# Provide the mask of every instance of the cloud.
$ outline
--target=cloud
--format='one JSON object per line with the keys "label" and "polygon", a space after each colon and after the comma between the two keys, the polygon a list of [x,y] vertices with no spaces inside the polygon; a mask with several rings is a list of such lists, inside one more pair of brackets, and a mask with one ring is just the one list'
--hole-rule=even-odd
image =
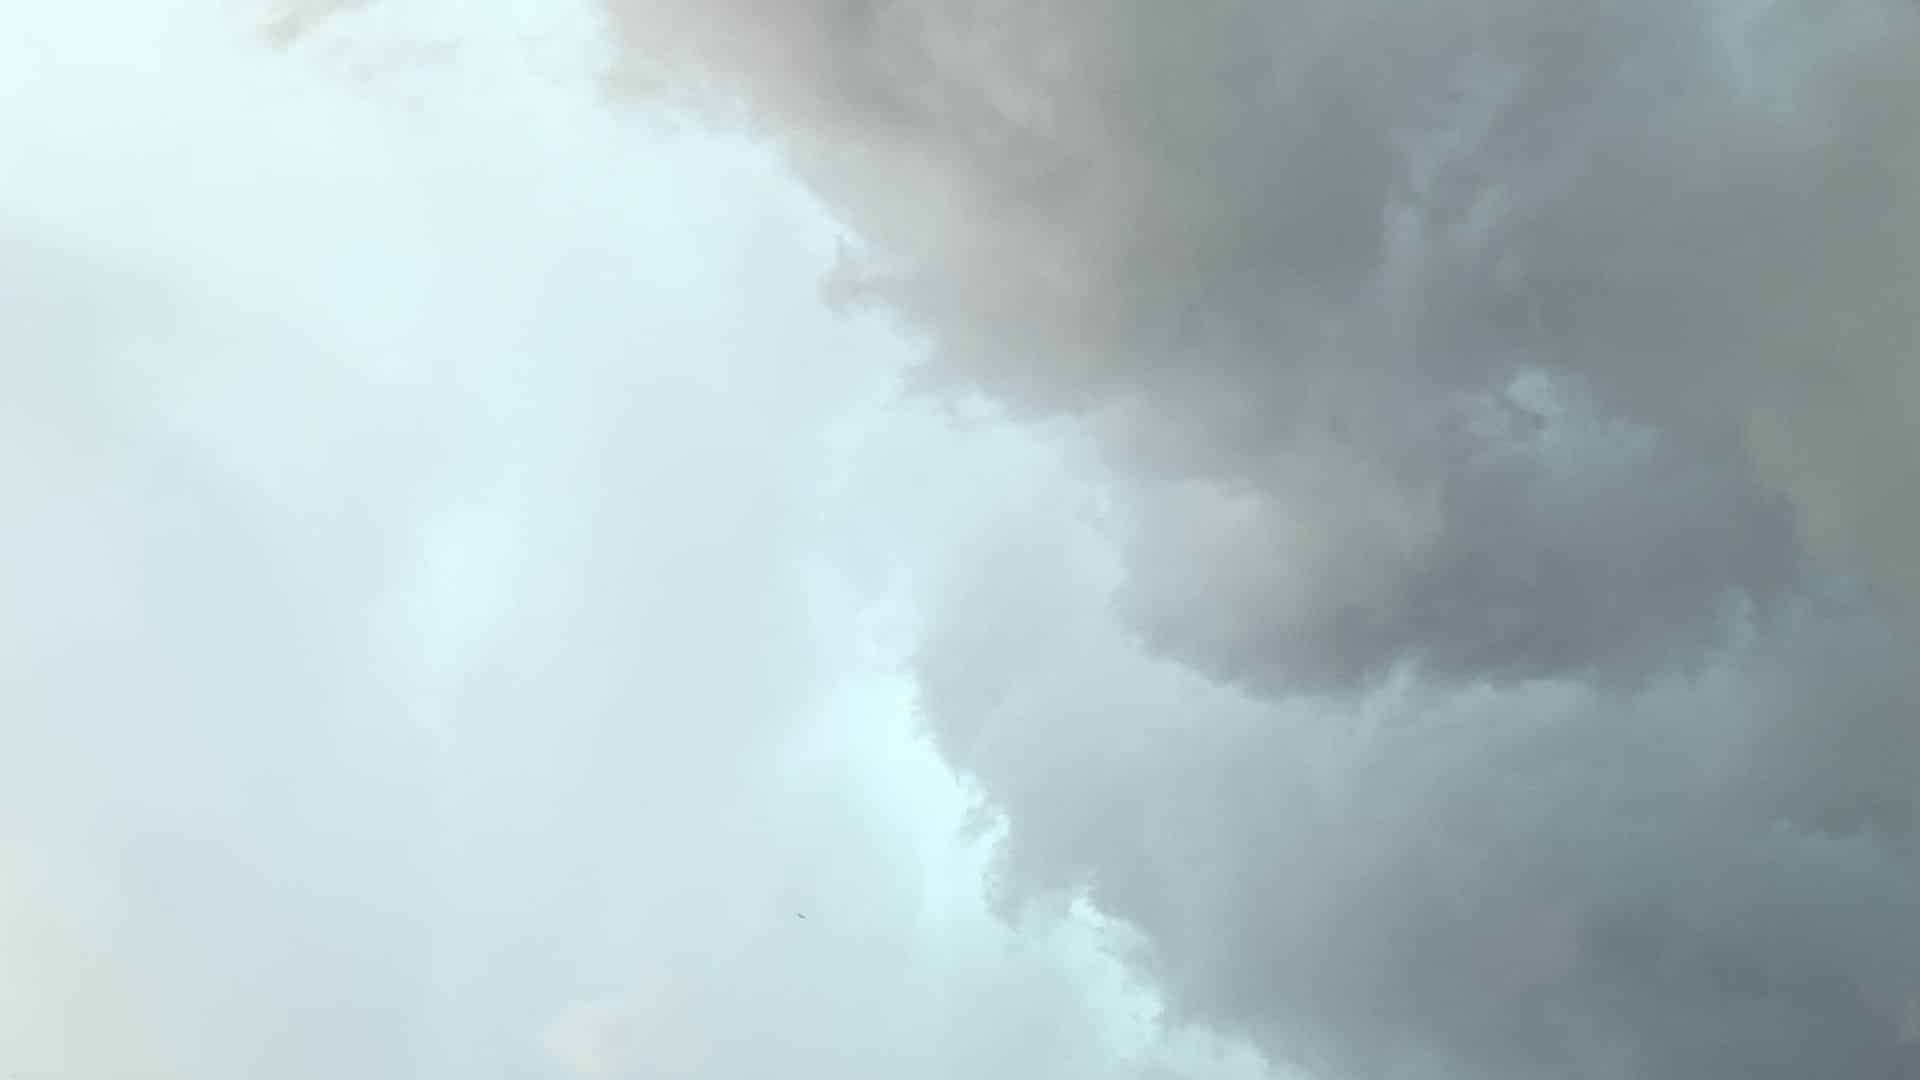
{"label": "cloud", "polygon": [[[1,506],[0,702],[13,752],[0,765],[0,1053],[21,1069],[126,1076],[544,1075],[1127,1076],[1655,1077],[1877,1075],[1895,1068],[1919,961],[1913,586],[1912,133],[1912,13],[1888,3],[1590,7],[1532,0],[1425,5],[707,2],[470,6],[299,4],[249,24],[195,4],[31,8],[0,47],[10,138],[0,152]],[[755,125],[840,220],[794,192],[763,149],[602,101],[603,84]],[[891,365],[910,346],[869,319],[829,319],[811,291],[822,275],[832,300],[889,313],[930,348],[919,405],[896,401]],[[963,444],[937,415],[977,393],[1042,432],[1020,436],[989,415]],[[967,817],[1003,818],[978,846],[951,836]],[[907,731],[909,666],[930,746]]]}
{"label": "cloud", "polygon": [[1123,560],[1100,528],[1076,468],[1061,465],[994,499],[976,533],[1002,539],[947,558],[949,577],[919,653],[923,708],[944,755],[991,795],[1010,823],[1000,874],[1012,907],[1054,895],[1081,896],[1144,934],[1143,963],[1179,1015],[1203,1018],[1321,1076],[1795,1076],[1836,1063],[1844,1076],[1893,1067],[1901,1004],[1920,975],[1920,942],[1909,914],[1917,894],[1914,691],[1904,643],[1878,618],[1798,610],[1765,629],[1737,612],[1717,653],[1632,691],[1562,679],[1456,687],[1408,676],[1356,697],[1256,697],[1147,650],[1110,612]]}
{"label": "cloud", "polygon": [[[938,342],[930,376],[988,388],[1021,407],[1089,415],[1133,474],[1159,472],[1245,500],[1258,552],[1215,570],[1252,598],[1271,590],[1260,564],[1289,559],[1317,591],[1192,628],[1196,614],[1154,607],[1144,623],[1194,660],[1251,680],[1350,686],[1409,656],[1456,676],[1502,664],[1520,675],[1575,674],[1593,665],[1645,675],[1650,656],[1711,641],[1715,611],[1730,591],[1767,605],[1797,573],[1785,489],[1805,529],[1840,566],[1902,576],[1902,496],[1914,448],[1878,400],[1905,401],[1911,332],[1898,244],[1910,218],[1911,131],[1894,116],[1914,42],[1911,13],[1873,3],[1757,14],[1700,4],[1636,6],[1629,12],[1544,2],[1348,7],[1335,15],[1297,4],[1124,5],[754,4],[624,0],[607,5],[634,45],[627,64],[684,93],[691,84],[737,94],[865,244],[835,287],[914,315]],[[1531,378],[1565,399],[1571,438],[1664,441],[1602,468],[1566,465],[1553,431],[1511,430],[1514,380]],[[1200,557],[1207,542],[1155,504],[1134,529],[1157,553],[1135,565],[1147,594],[1178,593],[1167,550]],[[1580,542],[1610,554],[1563,558],[1546,590],[1486,580]],[[1301,499],[1324,504],[1321,549],[1288,550]],[[1876,496],[1836,496],[1814,470],[1867,472]],[[1808,357],[1837,354],[1841,371],[1807,395]],[[1625,592],[1646,618],[1618,620],[1595,598]],[[1855,400],[1862,432],[1842,437],[1825,420]],[[1306,479],[1339,475],[1337,499]],[[1523,493],[1552,486],[1558,505]]]}
{"label": "cloud", "polygon": [[606,107],[596,88],[608,44],[586,7],[421,3],[345,6],[274,44],[217,4],[43,5],[21,10],[0,46],[0,238],[0,732],[0,1069],[28,1076],[525,1078],[576,1075],[1061,1077],[1269,1075],[1257,1054],[1155,1021],[1153,997],[1107,955],[1099,925],[1045,918],[1019,933],[995,921],[980,895],[986,848],[961,836],[970,799],[915,732],[887,578],[857,567],[860,537],[903,560],[879,503],[904,491],[860,476],[865,434],[932,459],[961,454],[937,417],[895,407],[897,365],[911,347],[871,321],[833,316],[813,287],[835,254],[839,231],[759,146],[691,129],[669,113]]}
{"label": "cloud", "polygon": [[800,2],[605,0],[627,43],[619,89],[701,103],[773,140],[854,235],[829,294],[900,316],[931,343],[922,382],[1065,430],[1066,464],[954,478],[975,504],[940,535],[918,665],[927,722],[943,752],[1009,815],[1004,877],[1015,897],[1078,892],[1146,934],[1154,973],[1176,1009],[1252,1036],[1274,1059],[1305,1058],[1325,1076],[1876,1076],[1894,1067],[1901,1002],[1920,973],[1915,845],[1914,551],[1920,550],[1913,249],[1920,226],[1913,99],[1920,26],[1908,6],[1463,0],[1441,4]]}

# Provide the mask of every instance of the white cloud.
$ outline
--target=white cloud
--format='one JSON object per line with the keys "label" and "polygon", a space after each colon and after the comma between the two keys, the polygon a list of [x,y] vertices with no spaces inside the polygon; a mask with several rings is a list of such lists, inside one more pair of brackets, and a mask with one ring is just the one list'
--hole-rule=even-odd
{"label": "white cloud", "polygon": [[853,570],[913,562],[912,475],[882,481],[863,471],[876,454],[966,456],[936,417],[896,405],[895,375],[909,347],[885,327],[828,313],[815,291],[841,233],[758,146],[600,100],[606,45],[586,5],[377,3],[320,11],[285,45],[222,5],[99,2],[18,11],[0,46],[0,238],[0,546],[0,957],[0,1065],[24,1075],[258,1077],[711,1076],[1110,1076],[1173,1050],[1134,1018],[1139,990],[1084,931],[1043,921],[1018,934],[997,922],[981,895],[988,849],[960,833],[971,803],[916,731],[897,630],[913,619],[899,579]]}

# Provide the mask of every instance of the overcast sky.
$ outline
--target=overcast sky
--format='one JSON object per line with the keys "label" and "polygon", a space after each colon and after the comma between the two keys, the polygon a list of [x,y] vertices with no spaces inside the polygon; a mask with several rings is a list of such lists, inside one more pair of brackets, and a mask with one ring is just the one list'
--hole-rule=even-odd
{"label": "overcast sky", "polygon": [[16,6],[0,45],[0,1072],[9,1077],[835,1080],[1738,1080],[1897,1076],[1920,1060],[1920,606],[1920,13],[1892,0],[1775,1],[823,0],[70,0]]}

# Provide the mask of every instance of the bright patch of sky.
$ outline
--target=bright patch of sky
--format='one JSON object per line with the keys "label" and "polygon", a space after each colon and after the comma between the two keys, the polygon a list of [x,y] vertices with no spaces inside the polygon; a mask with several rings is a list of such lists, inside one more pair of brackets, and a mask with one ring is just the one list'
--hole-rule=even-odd
{"label": "bright patch of sky", "polygon": [[0,502],[0,1069],[25,1077],[938,1077],[1269,1076],[1249,1051],[1158,1026],[1152,996],[1128,972],[1124,936],[1083,907],[1006,920],[988,904],[992,833],[971,828],[976,800],[920,736],[907,664],[926,549],[966,521],[965,490],[1062,454],[1040,438],[967,429],[899,389],[915,346],[875,320],[829,311],[815,289],[842,237],[762,148],[599,93],[608,48],[588,4],[388,2],[340,11],[279,48],[261,14],[233,4],[98,1],[22,7],[0,46]]}

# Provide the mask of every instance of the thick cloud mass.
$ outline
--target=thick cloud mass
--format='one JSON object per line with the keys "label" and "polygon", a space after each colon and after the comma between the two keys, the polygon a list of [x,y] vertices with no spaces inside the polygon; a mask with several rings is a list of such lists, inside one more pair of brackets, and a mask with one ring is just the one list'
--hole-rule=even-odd
{"label": "thick cloud mass", "polygon": [[[835,282],[844,295],[892,302],[938,330],[937,375],[984,384],[1020,405],[1088,413],[1132,472],[1176,475],[1172,487],[1148,480],[1134,535],[1154,552],[1133,565],[1145,625],[1165,646],[1237,679],[1347,685],[1410,657],[1449,674],[1641,673],[1670,646],[1704,644],[1729,590],[1769,605],[1794,571],[1786,509],[1768,494],[1783,488],[1800,500],[1805,525],[1842,560],[1906,574],[1911,502],[1912,270],[1899,239],[1915,229],[1914,134],[1899,103],[1914,94],[1912,13],[1870,4],[1751,12],[1692,4],[1456,3],[1315,8],[1304,4],[685,4],[613,3],[639,45],[636,69],[670,72],[688,58],[734,78],[867,245]],[[1213,583],[1259,602],[1232,612],[1193,603],[1179,568],[1225,543],[1251,549],[1210,566]],[[1565,414],[1543,424],[1512,384],[1532,371]],[[1561,450],[1580,439],[1609,444],[1574,463]],[[1857,474],[1848,496],[1833,495],[1833,474]],[[1183,513],[1192,499],[1231,509]]]}
{"label": "thick cloud mass", "polygon": [[[16,4],[0,48],[0,1071],[127,1077],[1254,1078],[1300,1062],[1319,1080],[1877,1080],[1920,1070],[1920,690],[1915,253],[1920,250],[1920,25],[1895,1],[1275,0],[268,0]],[[798,194],[765,152],[608,101],[605,81],[767,133],[840,222]],[[926,343],[929,398],[896,402],[882,323],[830,318],[810,289],[824,272],[829,300],[888,311]],[[964,450],[931,408],[980,394],[1036,427],[982,423]],[[1005,814],[973,848],[951,838],[969,808],[944,763]],[[1007,908],[1033,921],[994,923],[976,891],[990,850]],[[929,746],[907,726],[910,674]]]}
{"label": "thick cloud mass", "polygon": [[1078,889],[1145,931],[1173,1000],[1336,1077],[1883,1077],[1897,1070],[1902,999],[1920,977],[1914,598],[1920,597],[1920,305],[1920,19],[1908,4],[1454,0],[1438,3],[606,0],[631,46],[621,84],[737,109],[777,140],[860,240],[828,282],[835,296],[901,311],[930,336],[933,383],[986,391],[1020,413],[1066,417],[1090,449],[1078,482],[1002,477],[987,519],[954,548],[920,660],[926,712],[944,750],[1009,812],[1008,883]]}
{"label": "thick cloud mass", "polygon": [[949,758],[981,777],[1014,822],[1004,868],[1019,891],[1084,890],[1105,910],[1133,921],[1154,945],[1148,966],[1182,1007],[1260,1038],[1275,1056],[1306,1058],[1322,1076],[1892,1076],[1899,1008],[1920,973],[1916,928],[1914,690],[1901,649],[1877,622],[1796,617],[1775,635],[1736,634],[1701,678],[1670,677],[1632,695],[1566,682],[1451,689],[1404,681],[1357,700],[1256,700],[1146,655],[1106,616],[1096,542],[1047,503],[1073,504],[1073,491],[1053,488],[998,506],[1009,539],[958,574],[922,658],[924,699]]}

